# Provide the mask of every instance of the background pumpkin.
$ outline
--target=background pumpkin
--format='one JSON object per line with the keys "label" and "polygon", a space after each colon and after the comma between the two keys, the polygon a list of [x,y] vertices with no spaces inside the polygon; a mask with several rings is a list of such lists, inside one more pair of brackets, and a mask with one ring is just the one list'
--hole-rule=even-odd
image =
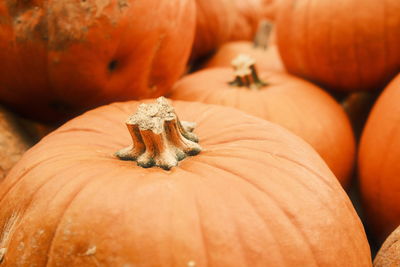
{"label": "background pumpkin", "polygon": [[204,68],[219,67],[231,67],[232,61],[240,54],[245,54],[250,56],[256,60],[258,69],[262,70],[285,71],[275,41],[275,31],[272,23],[267,21],[262,21],[257,32],[254,42],[248,41],[234,41],[226,43],[220,47],[214,55],[204,64]]}
{"label": "background pumpkin", "polygon": [[68,118],[85,109],[118,100],[146,98],[164,94],[185,70],[194,36],[195,24],[195,6],[192,0],[176,0],[164,1],[148,0],[139,2],[130,0],[94,1],[96,0],[76,1],[61,0],[53,1],[0,1],[0,8],[0,95],[0,101],[26,116],[48,121]]}
{"label": "background pumpkin", "polygon": [[276,12],[276,3],[280,0],[196,0],[197,8],[197,20],[196,35],[192,55],[193,60],[209,55],[215,51],[223,44],[230,41],[241,40],[250,40],[254,37],[260,21],[265,18],[270,19],[274,17]]}
{"label": "background pumpkin", "polygon": [[34,140],[25,132],[20,122],[20,119],[2,107],[0,105],[0,181],[6,176],[8,172],[22,156],[25,151],[34,144]]}
{"label": "background pumpkin", "polygon": [[391,235],[387,238],[376,256],[374,260],[374,267],[391,267],[400,266],[400,227],[398,227],[395,231],[391,233]]}
{"label": "background pumpkin", "polygon": [[259,88],[248,88],[228,84],[236,79],[233,69],[227,68],[214,68],[187,75],[176,83],[170,95],[171,98],[180,100],[195,101],[234,107],[253,115],[257,116],[285,127],[311,144],[327,163],[344,187],[348,185],[353,169],[355,153],[355,142],[351,126],[345,113],[338,103],[321,89],[305,81],[283,73],[263,71],[258,72],[260,79],[266,83]]}
{"label": "background pumpkin", "polygon": [[126,264],[149,266],[308,266],[371,266],[370,252],[362,226],[347,196],[326,165],[309,145],[283,128],[232,109],[195,103],[173,102],[180,119],[197,122],[195,131],[204,150],[199,155],[185,159],[168,172],[158,168],[143,169],[131,161],[121,161],[112,154],[132,142],[123,121],[138,107],[138,102],[120,103],[99,108],[74,119],[46,137],[26,154],[5,180],[0,188],[0,228],[2,232],[1,247],[3,252],[3,264],[10,265],[24,264],[49,265],[87,266],[95,264],[111,266],[122,266]]}
{"label": "background pumpkin", "polygon": [[400,224],[400,179],[400,167],[399,163],[400,153],[400,130],[399,126],[400,116],[400,75],[398,75],[388,86],[379,97],[370,114],[362,134],[359,151],[359,176],[364,207],[366,211],[368,225],[379,242],[383,242],[388,235]]}
{"label": "background pumpkin", "polygon": [[368,0],[364,1],[352,0],[341,0],[337,1],[329,0],[310,1],[306,0],[289,0],[283,1],[277,22],[277,33],[278,45],[285,67],[291,73],[306,78],[331,89],[343,91],[368,90],[376,90],[385,86],[400,70],[400,2],[396,0]]}

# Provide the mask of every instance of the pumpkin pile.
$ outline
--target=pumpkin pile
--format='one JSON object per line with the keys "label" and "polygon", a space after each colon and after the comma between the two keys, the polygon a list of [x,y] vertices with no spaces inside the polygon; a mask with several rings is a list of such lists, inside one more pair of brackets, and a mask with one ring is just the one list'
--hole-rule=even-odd
{"label": "pumpkin pile", "polygon": [[396,0],[341,1],[325,0],[171,0],[167,1],[93,0],[24,1],[18,0],[0,2],[0,266],[180,266],[184,267],[221,266],[396,266],[400,264],[398,240],[400,213],[400,3]]}

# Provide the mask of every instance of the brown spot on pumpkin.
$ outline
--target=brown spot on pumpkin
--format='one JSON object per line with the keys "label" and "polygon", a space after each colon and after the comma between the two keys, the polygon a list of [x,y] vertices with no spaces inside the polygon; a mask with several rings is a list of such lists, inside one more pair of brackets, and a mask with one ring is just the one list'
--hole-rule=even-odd
{"label": "brown spot on pumpkin", "polygon": [[118,0],[118,5],[119,9],[121,12],[128,7],[129,7],[128,1],[126,0]]}
{"label": "brown spot on pumpkin", "polygon": [[35,1],[31,0],[22,0],[18,1],[14,0],[6,0],[5,4],[6,4],[9,14],[13,17],[15,17],[22,13],[23,13],[28,10],[35,6]]}

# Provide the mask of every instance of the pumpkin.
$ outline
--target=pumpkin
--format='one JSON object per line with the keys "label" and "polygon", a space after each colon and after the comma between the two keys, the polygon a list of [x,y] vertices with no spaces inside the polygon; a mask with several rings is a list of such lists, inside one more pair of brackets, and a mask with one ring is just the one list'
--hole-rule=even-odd
{"label": "pumpkin", "polygon": [[262,19],[274,17],[276,7],[275,4],[278,0],[196,0],[197,8],[197,18],[196,35],[193,48],[192,55],[193,60],[209,55],[215,51],[226,42],[238,40],[249,40],[253,39],[259,23]]}
{"label": "pumpkin", "polygon": [[[165,99],[159,99],[155,104],[147,102],[139,106],[138,102],[118,103],[96,109],[74,119],[44,138],[39,144],[32,148],[12,170],[0,187],[0,218],[2,262],[8,266],[36,265],[85,266],[288,266],[371,266],[370,251],[362,225],[347,196],[326,165],[309,145],[283,128],[233,109],[197,103],[173,101],[173,109]],[[139,110],[126,121],[127,130],[123,122],[135,109]]]}
{"label": "pumpkin", "polygon": [[52,1],[0,1],[0,100],[25,116],[46,121],[56,121],[71,117],[85,109],[118,100],[137,99],[163,95],[184,72],[193,42],[195,26],[195,4],[189,0],[176,0],[164,1],[148,0],[140,2],[128,0],[99,1],[95,0],[75,1],[62,0]]}
{"label": "pumpkin", "polygon": [[205,68],[218,67],[230,67],[232,60],[240,54],[246,54],[257,60],[257,69],[264,70],[285,71],[281,61],[277,46],[273,42],[273,26],[271,22],[265,21],[261,23],[254,42],[246,41],[234,41],[226,43],[220,47],[217,51],[204,65]]}
{"label": "pumpkin", "polygon": [[397,227],[397,229],[391,233],[391,235],[387,238],[374,259],[374,263],[373,266],[376,267],[391,267],[400,266],[400,227]]}
{"label": "pumpkin", "polygon": [[368,225],[378,242],[383,242],[386,237],[400,224],[400,179],[400,167],[399,163],[400,153],[400,130],[399,126],[400,116],[400,108],[399,104],[400,98],[400,75],[398,75],[385,89],[374,105],[368,119],[361,138],[359,152],[359,175],[362,198],[367,218]]}
{"label": "pumpkin", "polygon": [[24,130],[22,126],[20,118],[19,118],[7,110],[0,106],[0,182],[4,178],[9,171],[28,149],[32,146],[34,141],[32,139]]}
{"label": "pumpkin", "polygon": [[354,0],[342,0],[338,1],[328,0],[311,1],[305,0],[289,0],[282,3],[277,21],[277,37],[278,45],[283,62],[288,72],[313,81],[327,88],[340,91],[372,91],[384,87],[400,70],[400,2],[396,0],[381,1],[377,0],[358,1]]}
{"label": "pumpkin", "polygon": [[305,81],[283,73],[262,71],[257,74],[254,59],[245,55],[241,55],[232,62],[237,65],[235,71],[230,68],[216,68],[200,71],[184,77],[176,83],[170,95],[172,99],[195,101],[234,107],[251,114],[281,125],[298,135],[312,145],[327,163],[344,187],[348,185],[353,168],[355,153],[355,143],[351,125],[346,115],[338,103],[321,89]]}

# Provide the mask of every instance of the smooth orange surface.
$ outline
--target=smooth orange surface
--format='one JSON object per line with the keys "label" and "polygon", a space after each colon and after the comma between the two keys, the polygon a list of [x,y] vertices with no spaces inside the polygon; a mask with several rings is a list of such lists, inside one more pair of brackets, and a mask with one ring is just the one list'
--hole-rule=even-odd
{"label": "smooth orange surface", "polygon": [[277,30],[278,44],[283,61],[288,72],[306,78],[333,90],[345,91],[376,90],[385,86],[400,70],[400,0],[320,0],[316,1],[308,0],[289,0],[283,2],[277,22]]}
{"label": "smooth orange surface", "polygon": [[206,68],[219,67],[231,67],[232,60],[236,58],[240,54],[246,54],[257,60],[257,69],[262,70],[285,71],[276,45],[272,45],[266,49],[259,48],[255,48],[253,43],[249,41],[237,41],[235,42],[229,42],[221,46],[215,54],[206,63],[204,67]]}
{"label": "smooth orange surface", "polygon": [[195,24],[195,6],[193,1],[183,0],[158,1],[154,0],[139,1],[127,0],[95,0],[19,1],[5,0],[0,2],[0,101],[30,117],[51,121],[72,116],[85,109],[114,101],[153,97],[165,94],[185,70],[194,36]]}
{"label": "smooth orange surface", "polygon": [[2,264],[9,266],[35,265],[40,266],[165,266],[250,266],[371,266],[370,251],[362,225],[349,199],[327,166],[309,145],[283,128],[233,109],[196,103],[173,102],[180,119],[198,123],[195,131],[204,150],[197,156],[187,158],[169,172],[159,168],[143,169],[131,161],[121,161],[113,156],[114,152],[131,144],[131,138],[123,121],[137,109],[138,102],[111,104],[89,112],[69,122],[46,137],[26,154],[0,186],[0,212],[1,248],[7,248]]}
{"label": "smooth orange surface", "polygon": [[398,75],[383,92],[375,104],[368,119],[362,135],[359,152],[359,177],[363,202],[366,212],[368,225],[371,229],[378,241],[382,242],[400,223],[400,166],[399,162],[400,156],[400,107],[399,103],[400,99],[400,75]]}
{"label": "smooth orange surface", "polygon": [[233,107],[278,124],[290,130],[311,144],[328,164],[343,186],[347,187],[353,169],[355,153],[355,141],[350,123],[344,111],[336,101],[321,89],[305,81],[283,73],[260,71],[258,76],[269,85],[259,90],[253,90],[243,87],[233,87],[227,84],[234,79],[233,70],[226,68],[216,68],[198,72],[183,78],[177,82],[171,94],[171,98],[192,101],[196,101]]}

